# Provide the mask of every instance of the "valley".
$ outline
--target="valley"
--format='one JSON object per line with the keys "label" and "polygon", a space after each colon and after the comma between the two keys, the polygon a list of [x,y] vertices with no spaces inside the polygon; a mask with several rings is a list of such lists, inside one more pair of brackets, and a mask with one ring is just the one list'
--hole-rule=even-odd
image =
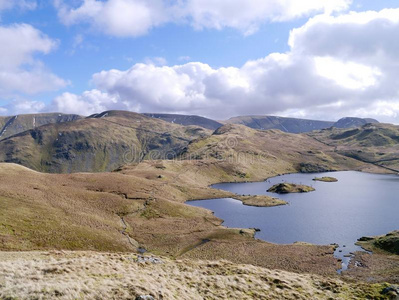
{"label": "valley", "polygon": [[[301,243],[279,245],[255,239],[255,229],[229,228],[222,225],[223,221],[205,209],[188,206],[185,202],[190,200],[234,198],[256,206],[271,206],[284,204],[280,202],[258,205],[260,199],[211,188],[210,185],[222,182],[238,182],[261,181],[277,175],[315,170],[336,171],[353,170],[377,173],[393,173],[387,169],[340,152],[326,137],[324,131],[307,134],[285,133],[279,130],[256,130],[243,125],[226,124],[213,131],[192,125],[186,126],[173,124],[138,114],[114,111],[102,113],[89,118],[58,124],[49,124],[0,140],[1,157],[0,172],[0,248],[4,253],[16,251],[72,251],[93,251],[103,253],[132,253],[143,252],[167,259],[189,261],[200,264],[205,261],[227,261],[235,267],[242,264],[282,274],[287,271],[293,279],[298,274],[313,274],[327,280],[340,281],[336,273],[341,263],[333,256],[335,245],[312,245]],[[375,280],[376,287],[366,283],[358,289],[348,288],[351,295],[377,292],[383,298],[381,282],[397,283],[388,273]],[[349,280],[361,280],[363,275],[353,272],[346,275]],[[394,154],[396,144],[384,145]],[[289,279],[286,284],[290,290],[294,282]],[[379,125],[394,130],[398,129],[392,125]],[[358,147],[347,142],[346,147]],[[322,293],[322,287],[315,288]]]}

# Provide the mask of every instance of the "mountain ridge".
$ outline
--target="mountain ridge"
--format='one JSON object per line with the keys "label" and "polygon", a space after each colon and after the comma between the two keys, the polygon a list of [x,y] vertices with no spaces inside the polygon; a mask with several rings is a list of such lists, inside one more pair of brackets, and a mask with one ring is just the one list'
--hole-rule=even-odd
{"label": "mountain ridge", "polygon": [[10,116],[0,116],[0,140],[4,139],[11,136],[40,126],[49,124],[69,122],[78,120],[83,118],[82,116],[74,114],[52,113],[41,113],[39,114],[25,114]]}
{"label": "mountain ridge", "polygon": [[[205,117],[194,115],[155,113],[142,113],[142,115],[175,124],[186,126],[197,126],[211,130],[216,130],[225,124],[241,124],[254,129],[264,130],[273,129],[278,129],[284,132],[295,133],[299,133],[310,132],[314,130],[319,130],[331,127],[344,128],[352,128],[362,126],[368,123],[378,123],[378,121],[373,119],[367,118],[364,119],[360,118],[346,117],[341,119],[336,122],[329,121],[282,117],[276,116],[260,115],[236,116],[224,121],[218,121]],[[0,140],[4,139],[22,132],[36,128],[45,125],[58,123],[71,122],[86,118],[100,118],[110,114],[115,111],[112,110],[94,114],[87,117],[75,114],[51,113],[25,114],[10,116],[0,116]],[[128,111],[116,111],[120,114],[124,112],[131,113]]]}

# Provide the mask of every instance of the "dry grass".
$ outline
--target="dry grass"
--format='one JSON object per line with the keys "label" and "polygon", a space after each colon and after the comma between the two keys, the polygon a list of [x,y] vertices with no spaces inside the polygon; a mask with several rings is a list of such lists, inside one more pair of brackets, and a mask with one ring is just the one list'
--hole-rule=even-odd
{"label": "dry grass", "polygon": [[249,233],[238,229],[229,229],[221,226],[222,221],[204,209],[189,206],[183,203],[190,200],[231,197],[238,196],[227,192],[208,188],[210,184],[220,182],[249,181],[260,180],[279,174],[299,171],[301,162],[308,162],[339,170],[354,169],[374,170],[377,168],[336,154],[331,147],[322,144],[307,136],[285,134],[278,131],[261,132],[244,127],[227,125],[210,137],[190,143],[186,156],[196,156],[199,160],[165,161],[145,161],[139,164],[125,166],[114,172],[104,173],[48,174],[35,172],[20,166],[9,164],[0,164],[0,250],[42,250],[57,249],[120,252],[137,251],[137,245],[153,253],[174,258],[189,258],[214,260],[227,259],[236,263],[243,263],[300,273],[304,272],[334,276],[339,264],[333,256],[333,246],[285,245],[276,245],[253,239]]}
{"label": "dry grass", "polygon": [[307,134],[318,140],[335,148],[336,152],[342,155],[362,161],[385,167],[389,169],[399,171],[399,138],[399,126],[388,124],[369,124],[360,128],[350,129],[338,129],[334,128],[311,133]]}
{"label": "dry grass", "polygon": [[138,262],[138,257],[134,254],[79,252],[22,252],[18,253],[0,253],[0,299],[133,299],[141,295],[150,295],[157,299],[191,299],[350,299],[385,299],[380,293],[386,285],[382,284],[371,285],[359,284],[349,284],[337,279],[324,278],[319,276],[276,271],[248,265],[239,265],[224,261],[170,260],[162,257],[162,263]]}

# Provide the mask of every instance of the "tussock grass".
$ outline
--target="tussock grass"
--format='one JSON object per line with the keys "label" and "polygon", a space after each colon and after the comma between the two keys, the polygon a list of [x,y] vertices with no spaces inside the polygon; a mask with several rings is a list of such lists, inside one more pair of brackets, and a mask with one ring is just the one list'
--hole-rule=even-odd
{"label": "tussock grass", "polygon": [[83,252],[22,252],[20,253],[0,253],[0,299],[134,299],[140,295],[151,295],[156,299],[279,299],[378,299],[386,299],[381,293],[386,284],[367,285],[360,283],[350,284],[337,279],[325,278],[318,276],[276,271],[248,265],[239,265],[224,261],[170,260],[162,257],[163,264],[137,263],[137,255],[130,254]]}

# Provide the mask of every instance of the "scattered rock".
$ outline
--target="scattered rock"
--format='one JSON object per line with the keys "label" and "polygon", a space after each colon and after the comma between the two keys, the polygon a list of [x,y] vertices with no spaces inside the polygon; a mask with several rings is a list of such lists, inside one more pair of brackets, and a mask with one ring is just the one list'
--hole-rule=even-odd
{"label": "scattered rock", "polygon": [[155,257],[143,256],[138,256],[137,258],[137,262],[140,263],[145,263],[149,262],[147,263],[157,264],[161,264],[164,262],[160,259]]}
{"label": "scattered rock", "polygon": [[141,254],[143,254],[148,251],[144,248],[142,247],[140,247],[136,250]]}

